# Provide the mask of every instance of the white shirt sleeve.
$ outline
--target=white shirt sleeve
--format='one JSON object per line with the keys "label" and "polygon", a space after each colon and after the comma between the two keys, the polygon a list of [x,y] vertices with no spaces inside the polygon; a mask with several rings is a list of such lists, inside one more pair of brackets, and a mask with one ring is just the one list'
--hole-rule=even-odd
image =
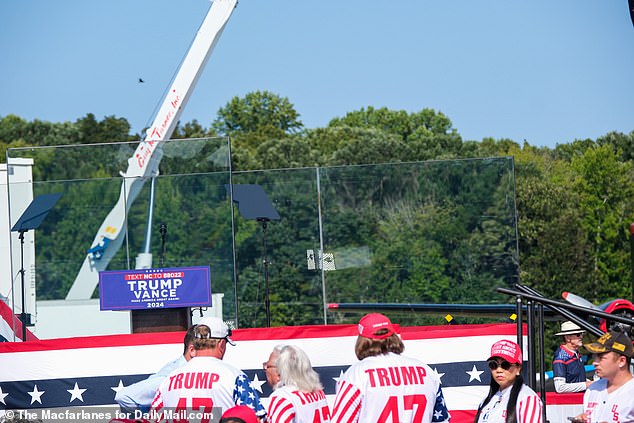
{"label": "white shirt sleeve", "polygon": [[586,383],[584,380],[583,382],[567,383],[565,382],[565,378],[561,377],[556,377],[553,379],[555,391],[558,393],[565,393],[582,392],[586,390]]}

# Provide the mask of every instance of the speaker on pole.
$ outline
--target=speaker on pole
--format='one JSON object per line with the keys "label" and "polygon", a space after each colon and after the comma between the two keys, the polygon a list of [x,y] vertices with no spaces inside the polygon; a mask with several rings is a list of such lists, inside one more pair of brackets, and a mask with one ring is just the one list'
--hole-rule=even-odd
{"label": "speaker on pole", "polygon": [[22,309],[20,318],[22,325],[22,340],[26,342],[27,336],[27,325],[31,325],[31,315],[26,313],[25,306],[26,308],[25,299],[26,294],[25,285],[24,252],[24,233],[32,229],[37,229],[41,224],[48,214],[58,201],[62,195],[61,193],[56,193],[52,194],[45,194],[37,196],[26,209],[12,228],[11,232],[18,232],[21,246],[21,267],[20,271],[21,275],[21,305]]}
{"label": "speaker on pole", "polygon": [[267,233],[268,223],[272,220],[279,220],[280,216],[266,194],[262,186],[255,184],[226,184],[225,188],[235,203],[237,203],[239,212],[242,217],[246,219],[258,221],[261,225],[262,231],[263,253],[263,262],[265,285],[265,302],[266,328],[271,326],[270,300],[269,279],[269,263],[267,249]]}

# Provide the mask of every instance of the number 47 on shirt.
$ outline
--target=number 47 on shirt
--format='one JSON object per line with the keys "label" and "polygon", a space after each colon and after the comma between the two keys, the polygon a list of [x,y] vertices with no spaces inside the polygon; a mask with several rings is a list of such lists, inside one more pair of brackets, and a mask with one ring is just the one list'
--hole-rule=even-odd
{"label": "number 47 on shirt", "polygon": [[377,423],[389,423],[402,421],[400,417],[400,409],[409,411],[414,410],[414,413],[412,421],[414,423],[421,423],[423,420],[424,413],[427,403],[427,399],[425,395],[419,394],[413,394],[411,395],[406,395],[402,396],[403,402],[403,407],[399,408],[399,402],[400,396],[390,396],[378,419]]}

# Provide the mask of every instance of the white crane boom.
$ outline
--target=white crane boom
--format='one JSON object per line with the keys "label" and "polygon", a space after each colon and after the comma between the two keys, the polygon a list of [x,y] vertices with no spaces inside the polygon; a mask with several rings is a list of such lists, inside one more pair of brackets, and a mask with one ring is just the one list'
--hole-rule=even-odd
{"label": "white crane boom", "polygon": [[236,5],[238,0],[214,0],[193,42],[184,59],[153,123],[147,131],[145,139],[139,144],[134,153],[128,160],[128,169],[121,173],[123,179],[119,199],[100,227],[71,288],[66,297],[67,300],[90,299],[98,283],[98,272],[106,269],[110,261],[123,243],[125,233],[124,228],[128,210],[137,197],[146,180],[158,174],[158,168],[162,155],[161,142],[170,138],[179,120],[181,114],[207,61]]}

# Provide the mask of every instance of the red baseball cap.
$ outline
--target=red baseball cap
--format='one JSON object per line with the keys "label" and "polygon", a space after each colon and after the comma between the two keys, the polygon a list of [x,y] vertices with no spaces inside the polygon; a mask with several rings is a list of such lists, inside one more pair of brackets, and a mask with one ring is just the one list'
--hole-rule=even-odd
{"label": "red baseball cap", "polygon": [[491,352],[490,356],[488,360],[497,357],[501,358],[507,361],[512,364],[522,364],[522,353],[519,345],[512,341],[508,340],[500,340],[493,344],[491,348]]}
{"label": "red baseball cap", "polygon": [[235,418],[240,419],[246,423],[258,423],[258,418],[255,413],[253,409],[247,406],[243,405],[237,405],[226,410],[222,415],[221,419],[230,418]]}
{"label": "red baseball cap", "polygon": [[[371,313],[366,315],[359,321],[358,328],[359,335],[371,339],[385,339],[391,336],[396,332],[398,325],[393,325],[387,316],[379,313]],[[382,329],[387,329],[386,334],[377,335],[376,332]]]}

